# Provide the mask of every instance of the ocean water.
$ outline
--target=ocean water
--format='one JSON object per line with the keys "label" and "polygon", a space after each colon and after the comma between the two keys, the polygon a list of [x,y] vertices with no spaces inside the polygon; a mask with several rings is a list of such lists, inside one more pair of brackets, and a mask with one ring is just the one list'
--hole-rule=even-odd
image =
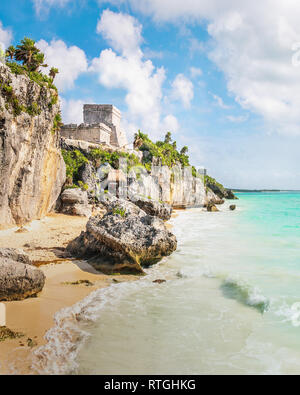
{"label": "ocean water", "polygon": [[[115,284],[107,289],[96,291],[83,301],[72,308],[59,312],[56,317],[56,326],[48,334],[48,344],[36,352],[34,368],[37,372],[70,374],[300,374],[300,192],[283,192],[279,193],[242,193],[237,202],[227,202],[218,213],[209,213],[201,209],[192,209],[180,212],[171,222],[178,241],[178,251],[148,271],[148,275],[135,282]],[[227,206],[237,203],[237,211],[231,212]],[[152,282],[157,278],[166,279],[166,283],[158,284]]]}

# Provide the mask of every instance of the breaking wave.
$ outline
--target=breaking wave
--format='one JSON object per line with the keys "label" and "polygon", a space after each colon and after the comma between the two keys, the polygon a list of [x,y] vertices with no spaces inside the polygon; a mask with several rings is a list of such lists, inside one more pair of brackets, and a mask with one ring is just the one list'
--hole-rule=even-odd
{"label": "breaking wave", "polygon": [[256,287],[252,287],[244,281],[237,279],[232,278],[228,278],[223,281],[221,285],[221,289],[225,297],[229,298],[234,299],[243,304],[254,308],[261,312],[261,313],[265,313],[269,309],[270,305],[270,300],[260,293],[260,292]]}

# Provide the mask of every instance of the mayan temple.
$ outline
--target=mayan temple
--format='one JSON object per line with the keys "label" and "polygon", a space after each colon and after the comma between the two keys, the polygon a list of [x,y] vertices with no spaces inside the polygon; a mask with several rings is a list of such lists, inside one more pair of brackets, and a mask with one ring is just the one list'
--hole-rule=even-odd
{"label": "mayan temple", "polygon": [[83,123],[79,125],[75,124],[68,124],[61,127],[61,136],[70,139],[81,140],[98,144],[106,144],[104,145],[120,148],[126,148],[127,144],[128,144],[125,132],[120,128],[121,116],[121,111],[112,105],[102,104],[85,104],[83,107]]}

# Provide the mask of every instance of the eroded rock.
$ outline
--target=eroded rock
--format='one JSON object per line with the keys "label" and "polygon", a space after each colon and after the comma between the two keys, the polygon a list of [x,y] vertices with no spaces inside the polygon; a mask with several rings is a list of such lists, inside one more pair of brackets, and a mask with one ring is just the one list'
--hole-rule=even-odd
{"label": "eroded rock", "polygon": [[61,206],[59,211],[64,214],[71,215],[76,215],[81,216],[90,217],[92,213],[91,207],[88,202],[88,197],[87,192],[82,190],[78,188],[71,188],[63,191],[60,197]]}
{"label": "eroded rock", "polygon": [[37,295],[43,288],[45,281],[45,276],[43,272],[34,266],[8,258],[0,257],[0,301],[5,301],[20,300]]}
{"label": "eroded rock", "polygon": [[27,264],[31,264],[28,254],[25,253],[22,249],[8,248],[0,248],[0,259],[3,258],[11,259],[12,260],[23,263]]}
{"label": "eroded rock", "polygon": [[162,258],[171,254],[177,247],[177,241],[175,236],[167,230],[163,221],[159,218],[148,215],[136,205],[124,200],[117,199],[110,204],[106,214],[102,217],[91,217],[87,224],[86,231],[68,245],[67,250],[73,255],[80,258],[91,258],[90,263],[99,270],[108,273],[118,272],[143,273],[142,267],[146,267],[159,262]]}

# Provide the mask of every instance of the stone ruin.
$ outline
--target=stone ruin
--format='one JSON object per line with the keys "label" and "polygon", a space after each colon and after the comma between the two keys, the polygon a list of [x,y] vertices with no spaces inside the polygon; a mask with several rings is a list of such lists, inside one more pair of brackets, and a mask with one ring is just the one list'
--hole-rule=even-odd
{"label": "stone ruin", "polygon": [[128,144],[125,132],[120,128],[121,113],[114,105],[85,104],[83,108],[83,123],[79,125],[75,124],[68,124],[61,127],[61,136],[68,139],[81,140],[96,144],[102,144],[113,147],[126,149]]}

